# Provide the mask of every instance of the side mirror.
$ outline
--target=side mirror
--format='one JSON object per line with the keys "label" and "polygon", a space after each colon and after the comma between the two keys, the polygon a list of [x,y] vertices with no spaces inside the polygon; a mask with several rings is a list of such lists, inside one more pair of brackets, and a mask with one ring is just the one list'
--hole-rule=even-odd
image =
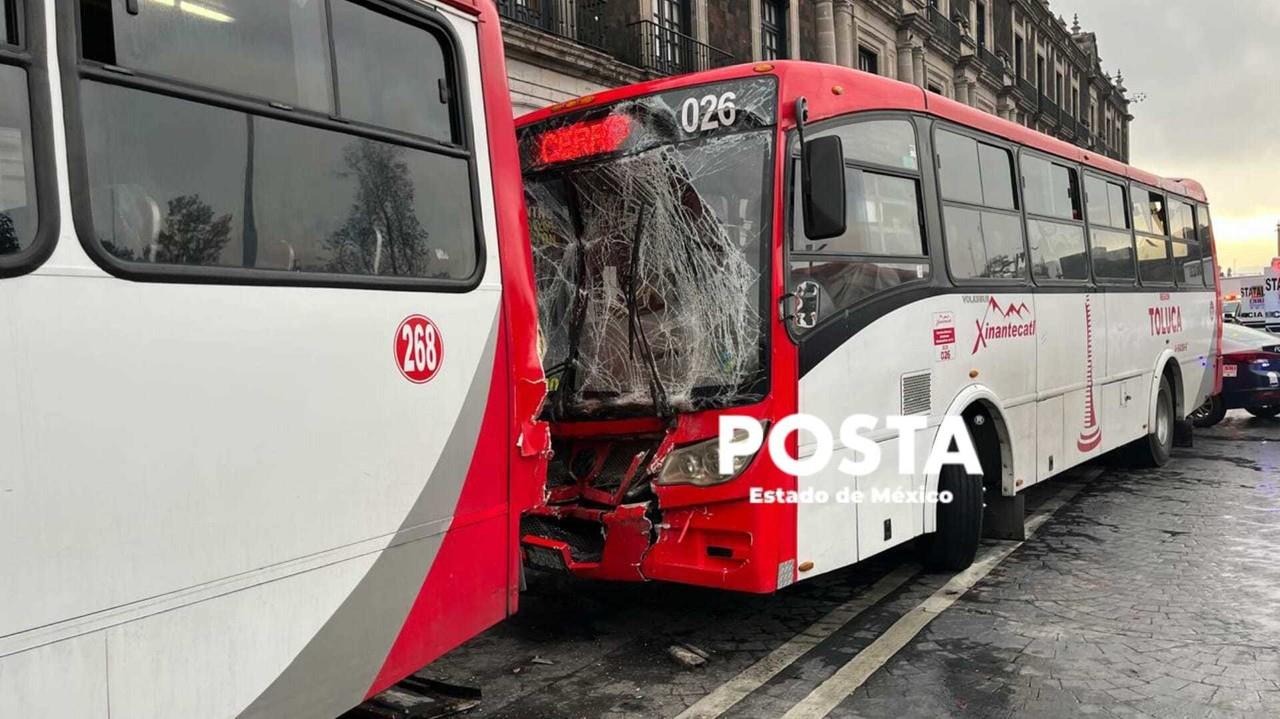
{"label": "side mirror", "polygon": [[802,183],[805,235],[810,240],[822,240],[842,236],[846,230],[846,193],[844,159],[842,141],[838,136],[826,136],[808,141],[804,144],[802,152]]}
{"label": "side mirror", "polygon": [[797,305],[794,317],[796,326],[802,329],[810,329],[816,327],[821,307],[821,287],[816,281],[806,280],[797,285],[795,293]]}

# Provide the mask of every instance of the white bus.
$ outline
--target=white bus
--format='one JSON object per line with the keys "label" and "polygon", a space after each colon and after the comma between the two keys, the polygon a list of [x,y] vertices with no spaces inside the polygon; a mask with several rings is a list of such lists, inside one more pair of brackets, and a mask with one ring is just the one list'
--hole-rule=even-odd
{"label": "white bus", "polygon": [[[519,133],[550,386],[547,408],[556,452],[548,474],[548,500],[527,518],[521,532],[528,563],[606,579],[659,579],[756,592],[771,592],[918,538],[932,563],[954,569],[971,563],[982,530],[1016,537],[1022,530],[1022,491],[1090,459],[1123,447],[1150,465],[1168,462],[1176,423],[1216,390],[1221,319],[1206,197],[1194,181],[1164,179],[903,83],[831,65],[779,62],[723,69],[627,87],[540,111],[519,120]],[[853,478],[837,468],[853,451],[838,444],[827,470],[812,476],[787,475],[762,451],[725,476],[717,472],[717,417],[745,414],[771,424],[795,412],[815,416],[834,430],[850,415],[919,415],[928,425],[914,436],[919,467],[945,416],[964,417],[981,456],[982,476],[968,476],[959,468],[901,474],[896,430],[874,432],[883,457],[879,470]],[[905,501],[752,504],[752,490],[835,498],[850,488],[865,498],[895,493]],[[791,453],[806,459],[817,450],[812,435],[786,437]],[[956,493],[950,505],[927,500],[939,487]],[[799,129],[807,108],[803,164]]]}
{"label": "white bus", "polygon": [[519,583],[518,516],[540,492],[547,431],[534,420],[544,387],[537,357],[533,290],[499,20],[491,2],[454,0],[0,0],[0,578],[0,717],[331,717],[353,706],[515,610]]}

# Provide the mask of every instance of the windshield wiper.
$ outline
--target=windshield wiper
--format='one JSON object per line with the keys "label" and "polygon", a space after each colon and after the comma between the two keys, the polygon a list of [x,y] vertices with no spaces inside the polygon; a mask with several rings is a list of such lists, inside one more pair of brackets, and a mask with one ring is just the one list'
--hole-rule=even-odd
{"label": "windshield wiper", "polygon": [[674,415],[666,390],[662,383],[652,350],[639,315],[639,308],[636,287],[641,257],[641,250],[644,231],[644,219],[648,206],[647,202],[640,207],[635,225],[626,293],[626,297],[629,319],[629,348],[634,361],[637,343],[650,374],[650,393],[654,400],[655,410],[660,417],[667,418]]}

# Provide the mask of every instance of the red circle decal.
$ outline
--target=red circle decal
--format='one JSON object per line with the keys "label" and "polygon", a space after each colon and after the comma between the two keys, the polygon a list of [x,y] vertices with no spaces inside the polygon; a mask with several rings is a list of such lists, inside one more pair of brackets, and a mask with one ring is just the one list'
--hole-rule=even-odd
{"label": "red circle decal", "polygon": [[444,355],[442,335],[433,321],[423,315],[411,315],[401,322],[395,333],[394,344],[394,357],[401,374],[408,380],[417,384],[426,383],[435,377],[443,361]]}

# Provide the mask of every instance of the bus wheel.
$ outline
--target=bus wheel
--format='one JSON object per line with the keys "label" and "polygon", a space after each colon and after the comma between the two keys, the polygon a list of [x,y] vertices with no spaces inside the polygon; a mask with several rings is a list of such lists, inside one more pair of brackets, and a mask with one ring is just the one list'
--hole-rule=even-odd
{"label": "bus wheel", "polygon": [[1219,424],[1225,417],[1226,412],[1225,403],[1220,395],[1214,395],[1205,404],[1193,411],[1189,418],[1196,428],[1208,428]]}
{"label": "bus wheel", "polygon": [[935,532],[921,537],[918,545],[922,561],[929,569],[959,571],[970,566],[974,559],[982,532],[982,525],[984,505],[983,494],[983,476],[968,474],[960,465],[947,465],[942,468],[939,479],[939,493],[951,492],[952,502],[937,504],[937,528]]}
{"label": "bus wheel", "polygon": [[1155,422],[1147,436],[1139,439],[1129,446],[1134,464],[1143,467],[1153,468],[1165,466],[1169,462],[1173,440],[1175,425],[1173,405],[1173,394],[1167,378],[1161,378],[1157,400]]}

